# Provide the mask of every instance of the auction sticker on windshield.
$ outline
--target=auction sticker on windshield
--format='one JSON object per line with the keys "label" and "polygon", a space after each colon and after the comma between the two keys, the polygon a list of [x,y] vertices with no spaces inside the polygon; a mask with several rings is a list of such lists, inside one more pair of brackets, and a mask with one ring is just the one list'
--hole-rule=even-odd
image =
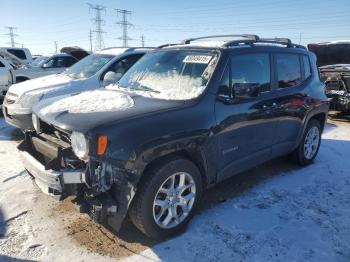
{"label": "auction sticker on windshield", "polygon": [[213,56],[197,55],[189,55],[184,58],[183,63],[195,63],[204,64],[208,64],[212,57]]}

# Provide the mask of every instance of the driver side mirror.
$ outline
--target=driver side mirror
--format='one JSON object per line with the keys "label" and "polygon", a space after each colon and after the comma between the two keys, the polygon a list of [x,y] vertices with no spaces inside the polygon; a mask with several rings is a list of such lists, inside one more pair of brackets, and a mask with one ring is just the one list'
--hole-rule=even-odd
{"label": "driver side mirror", "polygon": [[103,79],[103,86],[107,86],[111,84],[114,84],[118,82],[122,76],[119,72],[119,74],[112,71],[110,71],[106,73]]}
{"label": "driver side mirror", "polygon": [[218,100],[223,102],[224,103],[231,103],[233,102],[235,98],[235,94],[234,89],[233,87],[229,87],[228,85],[220,85],[219,88],[217,98]]}
{"label": "driver side mirror", "polygon": [[45,69],[49,68],[49,64],[48,63],[44,63],[41,67],[44,69]]}

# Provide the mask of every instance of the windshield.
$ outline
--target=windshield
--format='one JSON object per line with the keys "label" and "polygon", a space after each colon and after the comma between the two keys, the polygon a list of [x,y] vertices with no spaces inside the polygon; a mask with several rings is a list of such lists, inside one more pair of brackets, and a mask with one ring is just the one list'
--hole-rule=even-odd
{"label": "windshield", "polygon": [[94,75],[105,65],[111,60],[115,57],[112,55],[110,55],[92,54],[84,58],[78,62],[76,63],[65,71],[65,74],[72,78],[77,79],[89,78],[90,77]]}
{"label": "windshield", "polygon": [[308,49],[316,54],[317,58],[317,62],[318,66],[330,65],[341,64],[350,64],[350,44],[348,43],[344,43],[340,44],[319,44],[321,45],[315,44],[310,44],[308,45]]}
{"label": "windshield", "polygon": [[45,61],[49,58],[45,56],[40,56],[42,57],[39,57],[33,61],[30,65],[34,67],[40,67],[44,62],[45,64]]}
{"label": "windshield", "polygon": [[166,51],[160,51],[147,54],[142,58],[132,67],[126,73],[119,82],[118,88],[131,91],[138,92],[142,95],[161,99],[176,100],[185,100],[197,97],[203,92],[206,86],[216,64],[218,54],[213,52],[205,51],[175,50],[170,50]]}

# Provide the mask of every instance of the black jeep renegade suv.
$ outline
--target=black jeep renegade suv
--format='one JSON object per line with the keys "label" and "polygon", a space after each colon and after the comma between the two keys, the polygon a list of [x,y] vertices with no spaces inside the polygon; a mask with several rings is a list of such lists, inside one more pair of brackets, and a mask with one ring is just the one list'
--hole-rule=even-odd
{"label": "black jeep renegade suv", "polygon": [[233,40],[207,44],[200,38],[186,40],[180,44],[163,46],[141,58],[122,78],[118,84],[99,91],[87,92],[75,95],[43,101],[33,109],[33,122],[36,132],[27,132],[24,140],[19,146],[23,164],[44,192],[61,197],[74,193],[82,211],[87,212],[97,221],[115,230],[119,229],[125,216],[129,215],[135,226],[150,237],[155,238],[169,236],[185,226],[193,214],[205,189],[236,174],[279,156],[289,154],[301,165],[310,164],[317,155],[328,110],[328,103],[324,91],[324,85],[319,79],[315,56],[302,46],[294,44],[288,39],[264,39],[254,35],[231,35]]}

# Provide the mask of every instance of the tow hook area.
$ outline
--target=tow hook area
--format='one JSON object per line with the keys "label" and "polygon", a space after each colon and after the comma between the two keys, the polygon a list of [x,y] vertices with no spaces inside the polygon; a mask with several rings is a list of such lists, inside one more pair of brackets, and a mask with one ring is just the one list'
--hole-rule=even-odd
{"label": "tow hook area", "polygon": [[83,198],[78,197],[76,201],[76,205],[78,209],[81,213],[86,213],[96,222],[104,226],[109,227],[113,230],[118,231],[121,225],[121,221],[118,220],[118,209],[117,202],[107,193],[103,193],[97,196],[92,196],[88,197],[86,196]]}

